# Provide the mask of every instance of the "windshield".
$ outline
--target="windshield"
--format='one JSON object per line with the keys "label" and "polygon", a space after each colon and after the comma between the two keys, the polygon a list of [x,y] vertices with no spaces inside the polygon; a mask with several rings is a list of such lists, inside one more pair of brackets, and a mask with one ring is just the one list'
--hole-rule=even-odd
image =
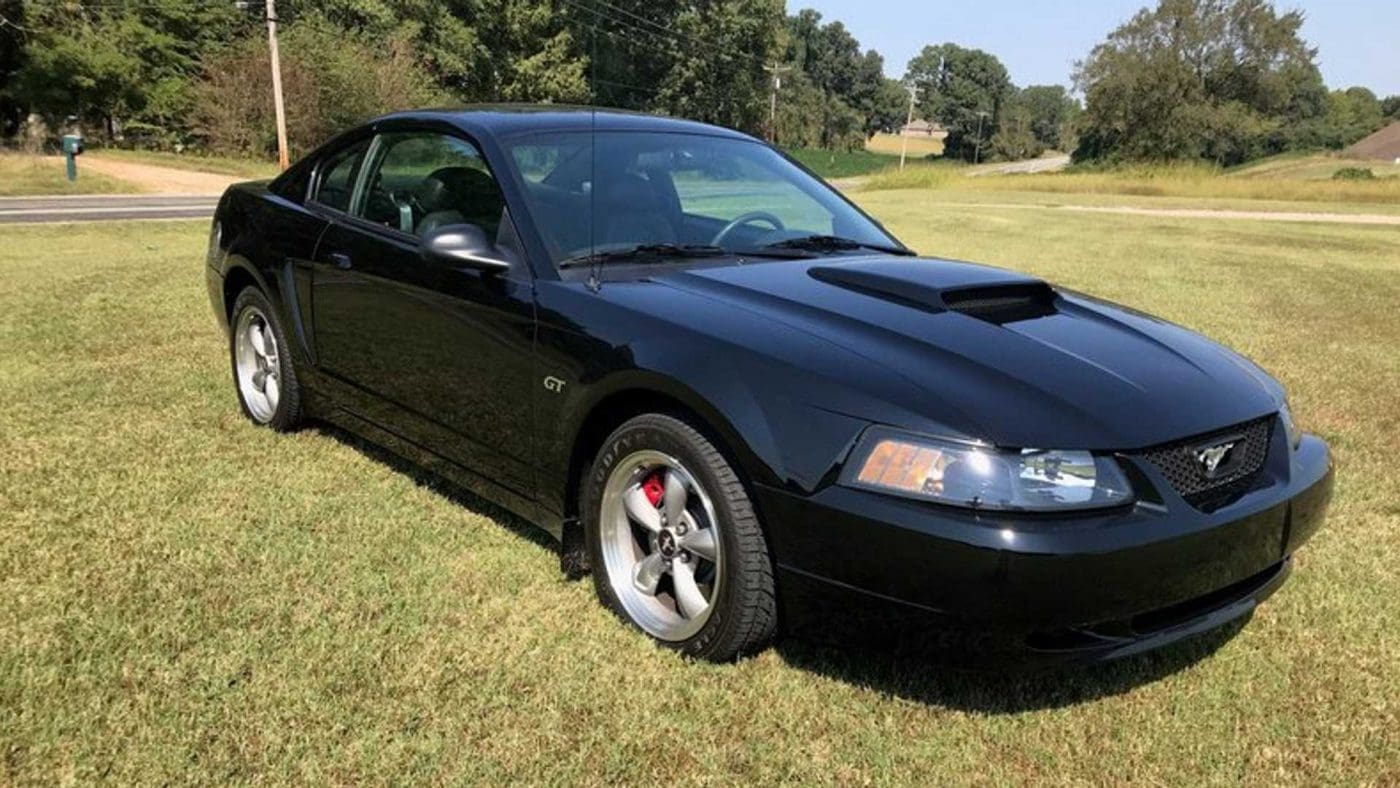
{"label": "windshield", "polygon": [[898,248],[900,244],[819,180],[811,176],[765,145],[747,140],[682,133],[609,131],[603,132],[578,131],[537,134],[516,139],[506,145],[523,178],[532,215],[556,264],[641,246],[661,249],[703,247],[718,253],[751,251],[814,236],[836,237],[876,248]]}

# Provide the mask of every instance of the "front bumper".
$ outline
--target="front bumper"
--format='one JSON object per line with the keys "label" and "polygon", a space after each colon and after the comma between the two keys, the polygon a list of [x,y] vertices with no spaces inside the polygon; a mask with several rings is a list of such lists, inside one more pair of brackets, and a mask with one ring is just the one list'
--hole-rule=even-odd
{"label": "front bumper", "polygon": [[[1165,645],[1247,615],[1288,576],[1291,556],[1319,527],[1332,490],[1333,470],[1327,446],[1319,439],[1307,435],[1296,450],[1290,450],[1278,429],[1257,489],[1213,513],[1201,512],[1174,495],[1163,495],[1163,505],[1140,503],[1126,509],[1072,516],[1032,517],[970,512],[834,485],[807,497],[766,486],[756,491],[777,562],[784,615],[793,620],[832,619],[829,607],[838,598],[893,608],[947,628],[992,633],[1025,652],[1107,659]],[[1161,482],[1143,465],[1144,476]]]}

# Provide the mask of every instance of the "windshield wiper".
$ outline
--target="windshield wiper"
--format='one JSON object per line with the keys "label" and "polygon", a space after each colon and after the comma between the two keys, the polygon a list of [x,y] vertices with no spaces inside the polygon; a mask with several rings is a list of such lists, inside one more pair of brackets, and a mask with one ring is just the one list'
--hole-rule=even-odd
{"label": "windshield wiper", "polygon": [[873,244],[833,235],[816,234],[764,244],[761,249],[792,249],[816,251],[845,251],[859,249],[868,249],[894,255],[905,256],[912,256],[916,253],[906,248],[877,244]]}
{"label": "windshield wiper", "polygon": [[716,246],[662,243],[640,245],[573,257],[559,263],[558,268],[565,268],[604,263],[635,260],[642,258],[689,258],[712,257],[727,254],[726,250]]}

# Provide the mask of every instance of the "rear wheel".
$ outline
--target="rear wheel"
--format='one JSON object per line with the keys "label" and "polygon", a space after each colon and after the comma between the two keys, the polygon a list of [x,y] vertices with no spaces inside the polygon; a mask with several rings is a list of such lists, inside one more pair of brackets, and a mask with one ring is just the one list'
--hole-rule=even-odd
{"label": "rear wheel", "polygon": [[282,431],[293,429],[300,422],[301,412],[300,388],[289,351],[290,346],[272,307],[263,294],[253,287],[247,287],[236,298],[232,312],[230,339],[230,353],[235,386],[243,412],[252,422]]}
{"label": "rear wheel", "polygon": [[607,607],[664,645],[697,657],[721,662],[764,649],[774,635],[776,615],[772,569],[766,545],[747,493],[728,462],[702,434],[676,417],[649,413],[626,422],[608,438],[596,457],[582,490],[585,532],[597,593]]}

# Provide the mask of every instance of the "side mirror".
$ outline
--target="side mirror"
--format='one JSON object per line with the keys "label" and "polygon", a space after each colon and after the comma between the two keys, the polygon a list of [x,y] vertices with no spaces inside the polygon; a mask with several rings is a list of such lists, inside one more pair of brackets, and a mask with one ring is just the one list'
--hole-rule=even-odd
{"label": "side mirror", "polygon": [[468,267],[487,273],[501,273],[510,269],[511,263],[489,239],[483,229],[476,225],[464,223],[440,226],[431,230],[422,238],[422,251],[425,257],[451,265]]}

